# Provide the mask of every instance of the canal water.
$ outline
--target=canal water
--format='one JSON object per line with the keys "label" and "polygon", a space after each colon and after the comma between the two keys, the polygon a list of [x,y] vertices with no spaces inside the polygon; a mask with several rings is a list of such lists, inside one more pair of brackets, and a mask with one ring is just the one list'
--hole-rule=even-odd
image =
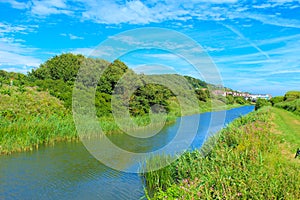
{"label": "canal water", "polygon": [[[41,147],[38,151],[26,152],[0,156],[0,199],[102,199],[106,200],[131,199],[143,199],[144,195],[143,183],[138,174],[121,172],[110,168],[102,164],[89,153],[80,141],[75,143],[59,143],[52,146]],[[176,133],[180,123],[180,117],[175,123],[167,126],[162,129],[158,137],[153,137],[146,142],[140,143],[133,140],[128,140],[125,135],[117,134],[110,136],[110,140],[125,149],[136,150],[143,152],[159,148],[164,145],[173,138]],[[200,114],[197,134],[189,149],[200,148],[211,130],[217,131],[235,119],[254,110],[254,106],[245,106],[226,111],[225,123],[217,125],[215,129],[209,129],[211,116],[211,112]],[[199,115],[185,116],[184,119],[193,121],[195,117],[199,117]],[[125,165],[131,165],[124,160],[120,158]]]}

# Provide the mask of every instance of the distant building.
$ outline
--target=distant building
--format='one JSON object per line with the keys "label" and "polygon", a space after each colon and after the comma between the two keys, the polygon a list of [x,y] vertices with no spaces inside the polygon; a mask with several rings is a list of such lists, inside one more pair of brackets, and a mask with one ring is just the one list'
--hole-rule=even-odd
{"label": "distant building", "polygon": [[246,92],[232,91],[215,90],[214,91],[213,89],[212,94],[219,96],[228,96],[230,95],[234,97],[242,97],[247,100],[250,99],[252,101],[256,101],[258,99],[264,99],[269,100],[273,97],[269,94],[251,94]]}
{"label": "distant building", "polygon": [[231,91],[227,91],[226,94],[226,96],[231,95],[235,97],[238,96],[244,97],[245,99],[249,99],[253,101],[255,101],[260,98],[263,99],[264,99],[268,100],[272,98],[273,97],[269,94],[250,94],[246,92],[239,92]]}
{"label": "distant building", "polygon": [[258,99],[264,99],[269,100],[273,97],[269,94],[252,94],[251,93],[250,98],[252,101],[256,101]]}

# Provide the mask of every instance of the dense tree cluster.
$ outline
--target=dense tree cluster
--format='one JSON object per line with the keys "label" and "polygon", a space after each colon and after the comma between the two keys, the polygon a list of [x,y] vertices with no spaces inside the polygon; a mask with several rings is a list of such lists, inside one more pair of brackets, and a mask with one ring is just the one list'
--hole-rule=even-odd
{"label": "dense tree cluster", "polygon": [[[191,94],[196,96],[199,101],[206,102],[211,98],[209,92],[207,83],[198,79],[192,77],[173,74],[161,75],[149,75],[137,74],[126,66],[122,61],[116,60],[111,63],[101,59],[87,58],[81,55],[75,55],[70,53],[66,53],[52,58],[41,64],[39,68],[33,70],[26,75],[18,73],[11,73],[0,70],[0,88],[2,84],[10,84],[12,79],[14,84],[21,87],[28,86],[37,86],[39,90],[47,91],[53,96],[63,101],[65,107],[70,110],[72,106],[72,97],[75,80],[80,83],[75,86],[78,88],[94,88],[96,85],[95,104],[97,112],[97,116],[105,116],[111,114],[112,110],[111,105],[112,95],[116,95],[121,98],[128,99],[128,103],[130,114],[134,116],[147,114],[151,111],[155,113],[164,112],[170,112],[171,108],[168,102],[173,101],[177,102],[176,97],[180,95],[187,98]],[[243,104],[246,102],[243,99],[227,97],[228,104],[237,103]],[[134,91],[130,94],[127,94],[129,91]],[[79,71],[81,75],[77,77]],[[188,84],[181,84],[184,82]]]}

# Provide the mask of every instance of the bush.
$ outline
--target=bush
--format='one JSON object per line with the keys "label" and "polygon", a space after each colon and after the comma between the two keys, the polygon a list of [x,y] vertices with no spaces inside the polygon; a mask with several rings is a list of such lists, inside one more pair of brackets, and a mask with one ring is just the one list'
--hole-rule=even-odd
{"label": "bush", "polygon": [[287,101],[275,104],[275,107],[284,109],[288,111],[292,112],[297,115],[300,115],[300,99],[296,99],[298,100],[291,101]]}
{"label": "bush", "polygon": [[264,99],[258,99],[255,106],[255,110],[257,110],[265,106],[271,105],[269,101],[268,103],[268,100]]}
{"label": "bush", "polygon": [[270,99],[270,101],[273,107],[275,104],[285,101],[284,100],[284,96],[276,96],[278,97],[274,97]]}
{"label": "bush", "polygon": [[286,93],[284,97],[284,101],[292,101],[296,99],[299,99],[300,97],[300,91],[290,91]]}

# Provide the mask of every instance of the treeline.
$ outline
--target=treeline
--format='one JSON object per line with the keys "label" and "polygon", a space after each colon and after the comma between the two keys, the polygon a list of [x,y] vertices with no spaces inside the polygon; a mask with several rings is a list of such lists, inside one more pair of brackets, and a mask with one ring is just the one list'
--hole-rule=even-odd
{"label": "treeline", "polygon": [[[90,83],[92,86],[97,80],[97,85],[95,97],[95,104],[98,117],[108,116],[112,113],[111,104],[112,95],[121,91],[115,90],[119,80],[125,75],[130,77],[128,82],[134,82],[135,87],[135,91],[130,97],[129,106],[130,114],[133,116],[148,114],[150,110],[155,113],[164,112],[175,112],[174,108],[180,104],[175,98],[179,95],[187,96],[194,93],[199,103],[207,102],[211,97],[228,104],[245,104],[246,102],[243,98],[233,97],[218,97],[209,93],[208,87],[214,87],[201,80],[187,76],[182,76],[173,74],[163,75],[149,75],[137,74],[126,66],[122,61],[116,60],[111,63],[101,59],[87,58],[81,55],[75,55],[70,53],[66,53],[52,58],[40,65],[40,67],[31,71],[26,75],[19,73],[0,71],[0,85],[6,84],[18,87],[20,91],[25,91],[27,86],[36,87],[40,91],[46,91],[63,102],[66,109],[71,110],[72,104],[72,93],[77,74],[80,67],[88,65],[87,70],[79,73],[86,73],[86,80],[81,80],[82,85]],[[176,91],[171,91],[169,84],[167,88],[164,84],[151,83],[151,81],[162,83],[168,80],[175,80],[174,85],[170,87],[176,88]],[[120,90],[132,89],[130,83],[124,83],[122,89],[118,88]],[[101,77],[99,81],[94,75],[97,70],[101,70]],[[10,95],[11,90],[2,88],[0,93]],[[182,86],[182,81],[188,81],[189,87]],[[88,80],[92,77],[96,80]],[[180,113],[175,114],[180,115]]]}

